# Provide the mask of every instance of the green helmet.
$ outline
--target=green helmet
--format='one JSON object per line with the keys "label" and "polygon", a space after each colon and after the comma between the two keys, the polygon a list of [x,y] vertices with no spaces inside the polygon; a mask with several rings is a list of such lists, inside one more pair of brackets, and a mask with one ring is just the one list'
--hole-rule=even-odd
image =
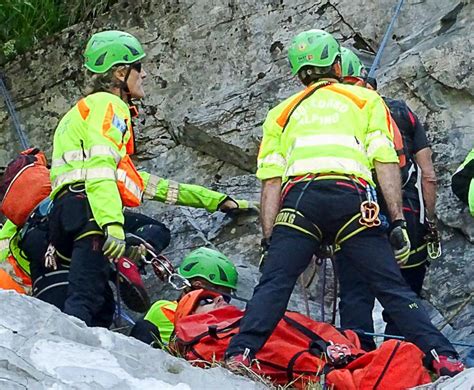
{"label": "green helmet", "polygon": [[235,265],[224,255],[220,252],[209,248],[202,247],[193,251],[186,256],[178,269],[178,273],[187,279],[198,277],[202,277],[212,284],[230,288],[235,290],[237,288],[238,274]]}
{"label": "green helmet", "polygon": [[97,73],[105,73],[113,66],[119,64],[130,64],[139,60],[145,57],[145,53],[139,41],[131,34],[125,32],[112,30],[97,33],[92,36],[88,42],[84,53],[85,61],[85,67],[92,72]]}
{"label": "green helmet", "polygon": [[341,47],[342,77],[350,76],[359,77],[364,77],[367,72],[362,62],[356,54],[351,50],[345,47]]}
{"label": "green helmet", "polygon": [[322,30],[312,29],[298,34],[293,40],[288,50],[288,56],[293,76],[296,75],[301,68],[308,65],[323,68],[331,66],[340,54],[340,46],[337,40],[330,34]]}

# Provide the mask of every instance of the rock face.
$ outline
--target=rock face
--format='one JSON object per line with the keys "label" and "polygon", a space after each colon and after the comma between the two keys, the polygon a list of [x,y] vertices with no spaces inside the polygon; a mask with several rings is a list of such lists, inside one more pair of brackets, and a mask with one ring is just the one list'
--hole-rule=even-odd
{"label": "rock face", "polygon": [[264,387],[242,377],[236,376],[221,367],[204,370],[192,366],[182,359],[177,359],[162,351],[154,349],[132,338],[100,328],[89,328],[80,320],[63,314],[52,306],[32,298],[19,295],[13,292],[0,291],[0,371],[0,388],[4,390],[76,389],[85,390],[111,389],[124,390],[130,389],[161,390],[222,389],[222,382],[229,389],[258,389]]}
{"label": "rock face", "polygon": [[445,377],[440,378],[434,383],[416,387],[415,389],[436,390],[451,390],[466,389],[470,389],[474,388],[474,369],[472,368],[467,370],[453,378]]}
{"label": "rock face", "polygon": [[[205,185],[237,197],[259,200],[259,184],[253,175],[262,126],[267,110],[300,87],[290,76],[286,55],[288,44],[295,33],[311,28],[321,28],[333,33],[345,44],[361,50],[369,61],[381,40],[392,14],[395,1],[335,0],[210,1],[170,0],[132,2],[120,0],[109,13],[89,24],[72,26],[5,67],[14,100],[32,143],[50,152],[52,135],[59,119],[81,95],[85,82],[81,67],[81,53],[90,34],[101,29],[123,29],[139,36],[146,48],[147,91],[138,125],[138,159],[142,168],[173,179]],[[426,283],[426,295],[441,313],[454,338],[474,341],[472,300],[474,268],[469,265],[474,256],[474,222],[450,191],[450,176],[474,144],[472,54],[473,49],[472,2],[458,0],[441,2],[409,0],[405,2],[386,49],[378,77],[381,93],[406,100],[427,126],[439,180],[438,214],[444,242],[444,255],[432,264]],[[165,253],[176,263],[189,251],[201,245],[216,246],[235,261],[241,275],[240,295],[249,297],[258,277],[257,264],[260,232],[256,217],[242,217],[232,222],[219,213],[210,215],[202,211],[148,203],[141,210],[168,224],[172,231],[172,243]],[[6,162],[18,145],[5,110],[0,108],[1,136],[0,143],[0,165]],[[321,278],[316,278],[308,292],[310,310],[314,317],[320,318]],[[155,299],[172,293],[150,274],[145,279]],[[297,288],[291,302],[291,307],[306,311],[301,289]]]}

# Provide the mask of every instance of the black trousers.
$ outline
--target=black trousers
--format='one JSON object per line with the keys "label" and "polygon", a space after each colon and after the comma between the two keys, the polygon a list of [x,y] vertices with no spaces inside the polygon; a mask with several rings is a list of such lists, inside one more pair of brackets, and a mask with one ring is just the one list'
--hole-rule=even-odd
{"label": "black trousers", "polygon": [[[59,261],[57,270],[49,269],[45,267],[44,258],[49,242],[49,220],[43,220],[41,221],[31,221],[29,228],[19,244],[20,247],[30,262],[30,270],[33,283],[33,296],[57,307],[62,311],[64,308],[64,303],[66,299],[69,282],[69,262]],[[170,233],[165,225],[155,220],[144,215],[128,211],[125,212],[125,227],[127,232],[131,232],[143,238],[152,244],[158,253],[169,245],[170,237]]]}
{"label": "black trousers", "polygon": [[[414,292],[406,285],[384,232],[379,228],[370,228],[354,236],[343,243],[341,249],[346,261],[339,265],[343,268],[350,267],[364,279],[407,339],[415,344],[427,354],[433,347],[438,353],[455,354],[454,348],[444,336],[434,327]],[[246,313],[241,322],[240,333],[233,337],[227,351],[227,356],[243,353],[247,347],[254,355],[264,344],[284,314],[291,294],[299,276],[306,268],[319,245],[315,239],[304,233],[287,226],[275,226],[267,260],[263,268],[261,278],[247,307]],[[359,212],[361,193],[355,186],[335,180],[321,180],[309,184],[301,183],[294,186],[288,193],[283,203],[283,207],[296,208],[323,231],[323,240],[331,242],[339,229],[352,217]]]}
{"label": "black trousers", "polygon": [[[372,316],[375,300],[375,295],[369,286],[364,275],[359,275],[342,252],[337,252],[336,257],[336,266],[341,286],[339,293],[339,308],[341,327],[352,329],[359,329],[365,332],[374,333],[374,328]],[[425,248],[410,256],[407,265],[417,265],[413,267],[400,269],[401,273],[405,281],[415,294],[420,297],[427,266],[427,250]],[[409,198],[404,198],[403,205],[404,214],[411,243],[413,249],[419,248],[425,243],[426,227],[419,222],[419,202]],[[383,319],[387,324],[384,333],[391,335],[403,335],[386,310],[383,310]],[[359,335],[364,349],[369,351],[377,348],[372,336]]]}
{"label": "black trousers", "polygon": [[[37,297],[54,304],[66,313],[77,317],[85,321],[87,325],[109,327],[112,323],[115,310],[115,302],[109,281],[112,275],[109,260],[102,255],[103,235],[92,233],[102,231],[95,222],[86,197],[84,193],[77,193],[67,192],[55,201],[49,217],[49,236],[51,241],[61,255],[70,258],[70,264],[61,266],[70,272],[66,275],[68,286],[57,285],[52,288],[52,284],[56,283],[57,275],[52,279],[49,269],[39,276],[43,278],[38,282],[44,292]],[[141,214],[126,211],[124,229],[145,239],[159,252],[169,244],[171,234],[165,225],[153,219]],[[44,263],[44,255],[40,261]]]}
{"label": "black trousers", "polygon": [[142,238],[150,244],[151,244],[157,253],[161,252],[170,244],[170,231],[164,224],[152,218],[145,215],[127,210],[125,210],[124,213],[125,220],[124,227],[125,232],[134,234]]}
{"label": "black trousers", "polygon": [[[102,248],[104,241],[102,231],[95,221],[86,196],[84,192],[77,193],[68,191],[55,200],[49,216],[49,227],[50,241],[62,256],[70,259],[67,292],[65,297],[63,311],[82,320],[89,326],[98,326],[109,327],[112,323],[115,310],[115,302],[109,282],[111,268],[109,260],[103,255]],[[59,288],[55,293],[59,294],[62,292]]]}

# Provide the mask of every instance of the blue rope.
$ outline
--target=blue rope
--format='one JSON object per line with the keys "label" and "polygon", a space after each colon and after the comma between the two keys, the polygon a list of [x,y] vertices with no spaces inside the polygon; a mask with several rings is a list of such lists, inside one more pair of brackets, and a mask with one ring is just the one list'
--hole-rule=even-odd
{"label": "blue rope", "polygon": [[391,20],[391,21],[386,31],[377,53],[369,72],[367,78],[369,79],[374,78],[377,69],[389,37],[393,28],[395,22],[399,14],[404,1],[405,0],[400,0],[395,11],[395,13]]}
{"label": "blue rope", "polygon": [[135,325],[135,321],[122,309],[121,314],[120,314],[123,319],[132,325]]}
{"label": "blue rope", "polygon": [[325,322],[325,304],[324,297],[325,299],[326,281],[326,259],[323,259],[322,270],[323,275],[322,284],[322,288],[321,307],[321,321],[324,322]]}
{"label": "blue rope", "polygon": [[[388,334],[378,333],[364,332],[356,331],[356,333],[360,333],[368,336],[379,337],[390,338],[392,339],[405,340],[405,337],[396,335],[392,335]],[[472,344],[461,342],[454,342],[450,341],[451,344],[454,345],[474,348],[474,344]]]}

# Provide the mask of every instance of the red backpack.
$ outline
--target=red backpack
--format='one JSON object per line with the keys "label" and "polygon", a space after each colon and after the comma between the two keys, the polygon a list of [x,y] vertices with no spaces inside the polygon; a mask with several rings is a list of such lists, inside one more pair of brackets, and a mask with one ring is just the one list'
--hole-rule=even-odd
{"label": "red backpack", "polygon": [[346,367],[329,372],[326,378],[327,384],[333,386],[337,390],[402,390],[432,382],[427,370],[422,365],[423,352],[417,348],[414,344],[397,340],[390,340],[384,342],[377,350],[367,353],[354,361],[349,363]]}
{"label": "red backpack", "polygon": [[[321,376],[333,368],[334,364],[327,362],[328,347],[345,347],[344,357],[334,365],[342,366],[362,355],[364,351],[360,349],[360,345],[357,335],[351,331],[347,331],[345,335],[329,324],[317,322],[301,314],[292,312],[286,312],[285,316],[279,323],[269,339],[256,356],[258,363],[253,365],[252,369],[258,374],[270,378],[274,383],[284,385],[293,381],[292,385],[302,389],[310,382],[318,382]],[[190,315],[182,318],[176,322],[174,347],[181,356],[200,365],[217,361],[223,361],[224,354],[232,336],[238,333],[240,321],[244,312],[234,306],[225,306],[206,313]]]}
{"label": "red backpack", "polygon": [[46,163],[46,159],[43,153],[36,148],[23,151],[13,160],[9,163],[0,182],[0,188],[1,212],[10,220],[19,227],[23,226],[28,217],[37,205],[50,194],[51,190],[50,174]]}

